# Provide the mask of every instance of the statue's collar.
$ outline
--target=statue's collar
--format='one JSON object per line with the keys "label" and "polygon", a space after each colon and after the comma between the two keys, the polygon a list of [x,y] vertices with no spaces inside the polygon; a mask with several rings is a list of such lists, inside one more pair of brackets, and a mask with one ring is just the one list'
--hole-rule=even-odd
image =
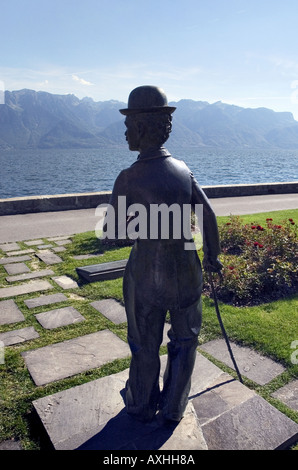
{"label": "statue's collar", "polygon": [[138,161],[142,160],[155,159],[153,158],[167,157],[171,156],[171,155],[167,149],[163,147],[160,148],[156,150],[148,150],[140,153],[137,159]]}

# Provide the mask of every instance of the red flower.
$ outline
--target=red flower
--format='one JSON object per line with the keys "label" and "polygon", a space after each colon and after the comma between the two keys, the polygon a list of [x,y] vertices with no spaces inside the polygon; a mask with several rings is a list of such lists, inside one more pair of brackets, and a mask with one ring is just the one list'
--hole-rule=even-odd
{"label": "red flower", "polygon": [[234,270],[234,266],[228,266],[229,271],[230,270]]}
{"label": "red flower", "polygon": [[267,223],[268,221],[272,221],[274,219],[270,218],[268,218],[266,219]]}
{"label": "red flower", "polygon": [[251,229],[256,229],[256,227],[257,226],[253,225],[252,224]]}
{"label": "red flower", "polygon": [[263,245],[258,242],[254,242],[254,246],[259,248],[263,248]]}
{"label": "red flower", "polygon": [[256,228],[258,229],[256,230],[262,231],[265,229],[261,226],[259,224]]}
{"label": "red flower", "polygon": [[287,219],[291,222],[293,222],[293,219],[291,218]]}
{"label": "red flower", "polygon": [[231,225],[231,223],[229,222],[227,222],[226,225]]}

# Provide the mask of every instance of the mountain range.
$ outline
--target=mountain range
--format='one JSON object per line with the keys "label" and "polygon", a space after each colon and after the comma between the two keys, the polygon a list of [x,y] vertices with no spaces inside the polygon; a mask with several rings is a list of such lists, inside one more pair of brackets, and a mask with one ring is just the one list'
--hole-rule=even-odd
{"label": "mountain range", "polygon": [[[0,105],[0,149],[61,148],[100,148],[127,145],[124,136],[125,129],[123,117],[118,110],[126,107],[126,103],[113,100],[97,102],[90,98],[79,99],[74,94],[60,95],[24,89],[17,91],[5,91],[5,104]],[[177,102],[171,102],[170,105],[178,107],[173,115],[173,129],[170,139],[171,145],[185,147],[260,148],[298,149],[298,123],[290,112],[276,112],[266,108],[245,108],[220,102],[212,103],[184,99]]]}

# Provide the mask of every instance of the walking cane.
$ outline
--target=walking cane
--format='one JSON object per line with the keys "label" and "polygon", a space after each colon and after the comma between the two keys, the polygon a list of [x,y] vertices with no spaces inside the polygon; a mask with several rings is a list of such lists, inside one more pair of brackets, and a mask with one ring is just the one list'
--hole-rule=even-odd
{"label": "walking cane", "polygon": [[227,346],[233,363],[239,379],[242,384],[243,382],[242,377],[239,370],[235,359],[230,345],[229,339],[225,330],[221,317],[218,305],[217,297],[213,282],[212,275],[211,271],[210,273],[209,271],[209,282],[211,286],[217,317]]}

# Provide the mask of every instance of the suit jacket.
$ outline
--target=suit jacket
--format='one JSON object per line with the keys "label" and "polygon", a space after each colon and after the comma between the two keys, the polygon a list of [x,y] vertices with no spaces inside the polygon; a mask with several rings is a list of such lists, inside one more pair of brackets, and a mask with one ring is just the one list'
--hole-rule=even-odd
{"label": "suit jacket", "polygon": [[[185,307],[195,302],[201,296],[202,276],[200,263],[196,250],[185,250],[185,243],[189,237],[185,235],[185,228],[183,224],[183,217],[175,221],[171,211],[165,212],[166,219],[169,223],[165,228],[167,233],[163,233],[160,211],[156,219],[156,209],[163,205],[177,209],[181,208],[181,214],[186,207],[194,207],[199,203],[203,208],[203,240],[204,260],[214,265],[220,250],[219,239],[216,218],[208,199],[185,163],[174,158],[170,154],[164,147],[157,151],[140,154],[136,162],[120,173],[115,182],[110,201],[110,206],[114,208],[116,237],[125,238],[127,222],[127,211],[130,206],[133,213],[136,208],[143,208],[141,215],[139,211],[136,219],[131,219],[128,225],[134,225],[136,236],[139,235],[133,248],[126,269],[126,274],[134,284],[133,288],[138,290],[146,302],[154,300],[164,305]],[[154,223],[152,226],[152,208],[154,208]],[[180,226],[180,237],[176,238]]]}

